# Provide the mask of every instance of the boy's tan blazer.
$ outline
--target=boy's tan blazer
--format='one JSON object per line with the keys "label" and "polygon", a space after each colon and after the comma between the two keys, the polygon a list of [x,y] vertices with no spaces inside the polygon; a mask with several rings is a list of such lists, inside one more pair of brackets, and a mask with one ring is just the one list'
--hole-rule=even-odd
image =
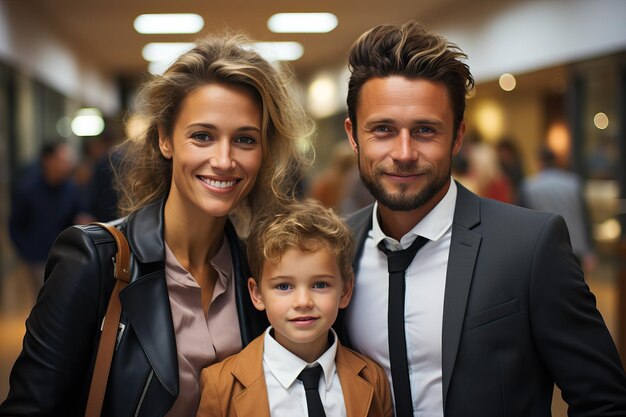
{"label": "boy's tan blazer", "polygon": [[[204,417],[214,416],[227,417],[270,417],[269,405],[263,367],[264,334],[254,340],[241,352],[203,370],[201,376],[201,398],[197,416]],[[343,393],[347,413],[347,417],[393,417],[392,403],[388,381],[382,368],[369,359],[339,344],[337,350],[335,362]]]}

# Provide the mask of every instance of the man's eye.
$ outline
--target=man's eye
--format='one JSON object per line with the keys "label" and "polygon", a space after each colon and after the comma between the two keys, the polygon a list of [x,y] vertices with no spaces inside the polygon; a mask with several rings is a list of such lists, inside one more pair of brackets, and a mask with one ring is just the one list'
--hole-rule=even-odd
{"label": "man's eye", "polygon": [[379,127],[375,127],[374,130],[376,132],[389,132],[391,131],[389,127],[385,126],[377,126]]}
{"label": "man's eye", "polygon": [[432,128],[427,126],[423,126],[416,129],[416,132],[420,134],[426,134],[435,133],[435,130]]}

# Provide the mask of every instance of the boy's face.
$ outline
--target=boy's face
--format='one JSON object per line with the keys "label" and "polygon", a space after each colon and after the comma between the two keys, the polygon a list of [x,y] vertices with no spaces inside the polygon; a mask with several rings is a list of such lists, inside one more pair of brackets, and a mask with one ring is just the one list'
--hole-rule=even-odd
{"label": "boy's face", "polygon": [[274,329],[274,337],[284,347],[307,362],[313,362],[327,349],[328,333],[337,316],[339,308],[344,308],[348,305],[352,291],[352,281],[343,283],[336,258],[327,248],[323,247],[312,253],[303,252],[295,248],[288,249],[278,263],[265,262],[262,271],[262,278],[259,286],[251,277],[248,282],[253,303],[258,310],[266,310],[269,321]]}

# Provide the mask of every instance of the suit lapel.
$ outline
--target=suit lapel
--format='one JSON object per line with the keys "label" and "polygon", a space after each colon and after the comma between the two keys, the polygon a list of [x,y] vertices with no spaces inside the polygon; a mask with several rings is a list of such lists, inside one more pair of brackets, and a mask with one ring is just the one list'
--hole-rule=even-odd
{"label": "suit lapel", "polygon": [[373,389],[371,385],[358,375],[359,373],[366,365],[364,361],[349,352],[349,351],[339,343],[336,358],[336,367],[342,390],[346,409],[347,417],[366,417],[368,414],[373,395]]}
{"label": "suit lapel", "polygon": [[479,198],[457,183],[458,192],[452,230],[451,243],[446,278],[442,335],[442,367],[443,401],[445,411],[446,397],[452,376],[460,341],[465,313],[476,260],[482,237],[470,229],[480,222],[480,202]]}
{"label": "suit lapel", "polygon": [[235,378],[243,385],[243,390],[238,394],[233,399],[236,412],[238,417],[256,416],[261,417],[270,417],[267,388],[264,376],[263,363],[264,335],[255,339],[243,350],[239,354],[237,358],[237,362],[233,368],[232,373]]}

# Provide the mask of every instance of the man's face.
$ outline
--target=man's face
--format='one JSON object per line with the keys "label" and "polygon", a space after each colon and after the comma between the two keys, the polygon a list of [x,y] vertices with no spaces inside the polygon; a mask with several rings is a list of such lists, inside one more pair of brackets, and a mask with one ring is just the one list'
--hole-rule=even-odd
{"label": "man's face", "polygon": [[43,174],[47,183],[54,186],[58,186],[69,179],[76,168],[77,156],[73,149],[68,144],[62,144],[57,148],[55,152],[44,158],[43,163]]}
{"label": "man's face", "polygon": [[409,211],[425,206],[432,208],[441,200],[447,191],[450,178],[452,157],[460,150],[465,129],[463,122],[455,132],[453,126],[453,110],[444,84],[421,79],[409,79],[399,76],[370,79],[363,85],[357,105],[357,138],[352,135],[352,120],[346,119],[345,128],[353,148],[358,156],[360,175],[365,185],[380,204],[394,211]]}

